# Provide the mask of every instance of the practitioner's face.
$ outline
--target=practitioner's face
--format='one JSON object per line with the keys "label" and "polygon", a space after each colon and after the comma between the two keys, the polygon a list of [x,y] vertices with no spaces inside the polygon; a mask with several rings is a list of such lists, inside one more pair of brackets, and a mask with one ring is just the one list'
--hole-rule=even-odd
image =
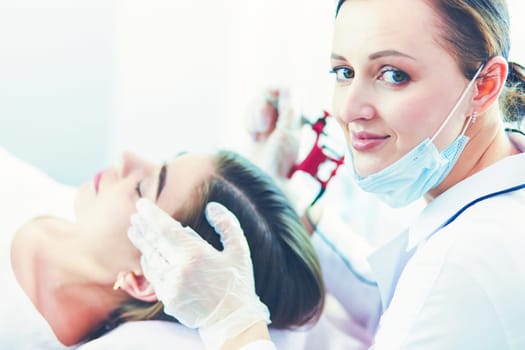
{"label": "practitioner's face", "polygon": [[75,205],[76,223],[80,232],[84,237],[87,246],[91,245],[103,254],[108,253],[117,264],[138,263],[139,253],[130,242],[127,237],[127,231],[130,226],[130,216],[136,211],[135,204],[140,195],[153,201],[162,209],[175,218],[196,200],[195,188],[205,180],[213,171],[212,156],[208,155],[184,154],[165,164],[155,164],[144,160],[130,153],[124,153],[119,166],[103,171],[91,181],[82,186],[78,192]]}
{"label": "practitioner's face", "polygon": [[[342,127],[353,158],[357,173],[366,176],[376,172],[393,163],[426,138],[433,136],[448,115],[468,83],[454,59],[443,44],[438,15],[424,0],[347,0],[341,8],[335,23],[332,59],[332,66],[337,73],[333,102],[333,113]],[[464,103],[436,139],[434,143],[440,151],[450,143],[461,133],[468,107]]]}

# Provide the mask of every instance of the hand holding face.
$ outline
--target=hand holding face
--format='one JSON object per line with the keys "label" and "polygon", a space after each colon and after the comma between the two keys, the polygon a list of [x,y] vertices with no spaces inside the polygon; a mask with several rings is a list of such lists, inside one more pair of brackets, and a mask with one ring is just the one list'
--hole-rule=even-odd
{"label": "hand holding face", "polygon": [[137,203],[137,213],[132,216],[132,225],[128,232],[129,239],[142,252],[141,263],[144,274],[153,286],[159,300],[163,302],[165,311],[190,328],[198,328],[205,344],[221,343],[259,321],[264,320],[269,324],[269,313],[267,308],[259,299],[255,292],[252,264],[248,244],[238,221],[234,215],[218,203],[208,203],[205,216],[220,236],[224,247],[223,251],[216,250],[189,227],[184,227],[147,199],[140,199]]}

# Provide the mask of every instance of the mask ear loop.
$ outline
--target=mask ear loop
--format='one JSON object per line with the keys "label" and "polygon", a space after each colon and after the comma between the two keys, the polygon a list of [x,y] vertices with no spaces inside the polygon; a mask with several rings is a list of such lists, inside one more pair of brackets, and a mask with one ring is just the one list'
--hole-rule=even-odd
{"label": "mask ear loop", "polygon": [[[481,64],[474,76],[467,86],[458,100],[456,104],[440,127],[432,137],[430,140],[432,143],[435,139],[443,129],[459,107],[462,101],[470,90],[476,81],[484,66],[484,64]],[[468,121],[467,126],[469,125],[472,118],[469,118],[469,123]],[[462,135],[466,130],[466,126],[463,130]]]}
{"label": "mask ear loop", "polygon": [[465,133],[468,127],[471,123],[473,124],[476,122],[478,115],[477,111],[474,111],[468,119],[460,135],[461,136],[463,136]]}

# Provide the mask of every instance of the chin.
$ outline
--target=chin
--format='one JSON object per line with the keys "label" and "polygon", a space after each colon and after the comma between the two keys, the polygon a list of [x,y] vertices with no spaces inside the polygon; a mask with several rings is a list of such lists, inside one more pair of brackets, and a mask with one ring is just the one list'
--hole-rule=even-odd
{"label": "chin", "polygon": [[75,216],[78,217],[78,213],[84,208],[88,205],[89,199],[92,195],[90,186],[86,183],[77,189],[74,200],[74,208]]}
{"label": "chin", "polygon": [[369,162],[356,160],[355,163],[354,167],[354,171],[361,177],[367,177],[374,174],[379,172],[389,165],[384,165],[384,162],[380,163],[382,164],[377,164],[377,162]]}

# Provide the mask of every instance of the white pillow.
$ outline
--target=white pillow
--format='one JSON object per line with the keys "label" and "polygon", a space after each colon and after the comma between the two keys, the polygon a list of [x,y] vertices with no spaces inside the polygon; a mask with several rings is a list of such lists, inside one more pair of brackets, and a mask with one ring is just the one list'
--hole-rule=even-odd
{"label": "white pillow", "polygon": [[[205,350],[196,330],[190,329],[180,324],[172,322],[151,320],[152,321],[137,321],[125,323],[101,337],[80,346],[76,350],[104,350],[108,349],[123,350],[161,350],[186,349]],[[342,332],[323,316],[316,325],[307,330],[278,330],[270,329],[270,334],[275,344],[277,349],[302,349],[315,350],[319,349],[342,350],[366,350],[369,346],[363,343],[349,335]]]}

